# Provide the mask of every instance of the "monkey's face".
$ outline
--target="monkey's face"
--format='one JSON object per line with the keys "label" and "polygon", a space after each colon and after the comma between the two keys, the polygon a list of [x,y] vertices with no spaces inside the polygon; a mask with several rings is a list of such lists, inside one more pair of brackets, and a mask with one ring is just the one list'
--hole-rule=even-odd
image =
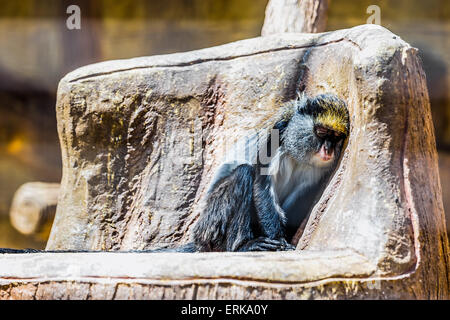
{"label": "monkey's face", "polygon": [[331,167],[336,163],[339,158],[348,128],[348,113],[344,102],[333,95],[327,94],[325,95],[320,95],[314,98],[305,99],[298,102],[297,109],[287,127],[284,136],[284,146],[286,151],[295,159],[301,163],[305,164],[309,164],[319,168],[324,168]]}
{"label": "monkey's face", "polygon": [[343,133],[327,128],[321,125],[316,124],[313,130],[317,141],[316,144],[318,146],[318,150],[312,155],[310,162],[314,165],[318,167],[322,167],[332,165],[339,157],[345,137]]}
{"label": "monkey's face", "polygon": [[284,148],[290,155],[300,163],[312,165],[316,167],[323,168],[328,167],[333,165],[339,157],[346,135],[326,127],[315,122],[313,117],[306,115],[294,115],[286,129],[284,137]]}

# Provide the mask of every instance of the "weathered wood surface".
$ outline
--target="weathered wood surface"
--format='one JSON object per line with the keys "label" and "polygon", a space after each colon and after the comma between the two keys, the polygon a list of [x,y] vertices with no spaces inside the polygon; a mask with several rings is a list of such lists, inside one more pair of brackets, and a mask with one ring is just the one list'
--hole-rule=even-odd
{"label": "weathered wood surface", "polygon": [[317,33],[326,31],[327,19],[327,13],[329,2],[329,0],[270,0],[266,8],[265,19],[261,34],[263,36],[284,33]]}
{"label": "weathered wood surface", "polygon": [[58,198],[60,185],[57,183],[31,182],[22,185],[16,192],[13,199],[10,211],[10,217],[11,223],[21,234],[47,237],[55,214]]}
{"label": "weathered wood surface", "polygon": [[[46,299],[140,299],[183,298],[191,299],[212,298],[299,298],[298,294],[305,298],[320,297],[325,291],[330,299],[334,295],[331,289],[318,288],[317,284],[326,284],[330,276],[337,276],[350,279],[346,287],[354,286],[351,276],[364,274],[368,276],[374,266],[364,257],[350,250],[335,250],[337,251],[304,252],[301,256],[293,252],[285,252],[264,254],[264,260],[261,253],[210,253],[192,254],[180,253],[176,254],[162,253],[145,254],[137,253],[124,253],[30,254],[19,257],[11,255],[1,258],[0,272],[6,280],[0,279],[0,299],[10,298],[17,299],[29,298]],[[23,280],[29,277],[29,268],[34,268],[33,279]],[[365,280],[362,286],[371,286],[373,280]]]}
{"label": "weathered wood surface", "polygon": [[[122,250],[156,248],[185,242],[201,208],[201,197],[219,161],[225,143],[244,136],[275,112],[281,102],[291,99],[299,88],[311,94],[334,92],[348,101],[352,124],[349,141],[338,170],[316,206],[294,253],[218,254],[193,254],[188,256],[115,253],[1,257],[2,283],[0,296],[5,299],[21,297],[38,298],[273,298],[449,298],[449,255],[431,116],[424,74],[415,49],[382,27],[367,25],[323,34],[284,34],[246,40],[218,47],[185,53],[102,63],[79,69],[66,76],[59,85],[57,112],[63,159],[62,193],[47,249]],[[96,272],[122,260],[123,272],[118,278],[97,277]],[[79,278],[67,279],[72,266],[84,270]],[[169,262],[185,259],[181,264]],[[165,274],[154,275],[164,269]]]}

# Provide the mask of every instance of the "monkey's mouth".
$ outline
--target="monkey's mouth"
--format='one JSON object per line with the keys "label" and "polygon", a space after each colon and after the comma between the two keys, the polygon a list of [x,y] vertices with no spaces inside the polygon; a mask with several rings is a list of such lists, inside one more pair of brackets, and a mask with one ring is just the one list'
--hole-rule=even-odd
{"label": "monkey's mouth", "polygon": [[319,167],[326,166],[332,163],[332,162],[334,158],[334,153],[333,149],[329,150],[326,150],[324,146],[322,146],[319,151],[314,154],[312,158],[312,164]]}
{"label": "monkey's mouth", "polygon": [[334,153],[333,149],[329,149],[327,150],[324,145],[322,145],[319,151],[316,155],[320,160],[324,162],[328,162],[332,160],[334,157]]}

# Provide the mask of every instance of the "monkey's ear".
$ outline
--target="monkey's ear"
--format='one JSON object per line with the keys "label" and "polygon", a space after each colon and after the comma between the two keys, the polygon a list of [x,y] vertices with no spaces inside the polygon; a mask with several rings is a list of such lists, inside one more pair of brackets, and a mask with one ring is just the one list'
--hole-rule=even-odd
{"label": "monkey's ear", "polygon": [[300,112],[298,113],[304,114],[306,111],[307,107],[309,103],[309,99],[307,95],[303,92],[299,93],[298,93],[296,101],[294,105],[296,109],[295,111]]}

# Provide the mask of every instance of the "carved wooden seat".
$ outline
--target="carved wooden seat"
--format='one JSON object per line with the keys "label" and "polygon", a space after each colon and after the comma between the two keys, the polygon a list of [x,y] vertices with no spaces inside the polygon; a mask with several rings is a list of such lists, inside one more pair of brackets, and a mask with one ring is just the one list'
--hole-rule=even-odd
{"label": "carved wooden seat", "polygon": [[295,252],[171,254],[101,253],[6,255],[0,257],[0,297],[73,298],[373,298],[449,298],[449,256],[437,164],[437,157],[425,78],[416,50],[383,27],[367,25],[346,30],[317,34],[288,34],[267,36],[191,52],[101,63],[81,68],[69,74],[60,82],[57,107],[58,124],[64,167],[59,203],[47,250],[141,250],[185,242],[199,213],[199,203],[227,142],[243,136],[276,111],[281,102],[292,99],[298,89],[311,94],[333,92],[347,100],[352,122],[350,137],[339,168],[312,212]]}

